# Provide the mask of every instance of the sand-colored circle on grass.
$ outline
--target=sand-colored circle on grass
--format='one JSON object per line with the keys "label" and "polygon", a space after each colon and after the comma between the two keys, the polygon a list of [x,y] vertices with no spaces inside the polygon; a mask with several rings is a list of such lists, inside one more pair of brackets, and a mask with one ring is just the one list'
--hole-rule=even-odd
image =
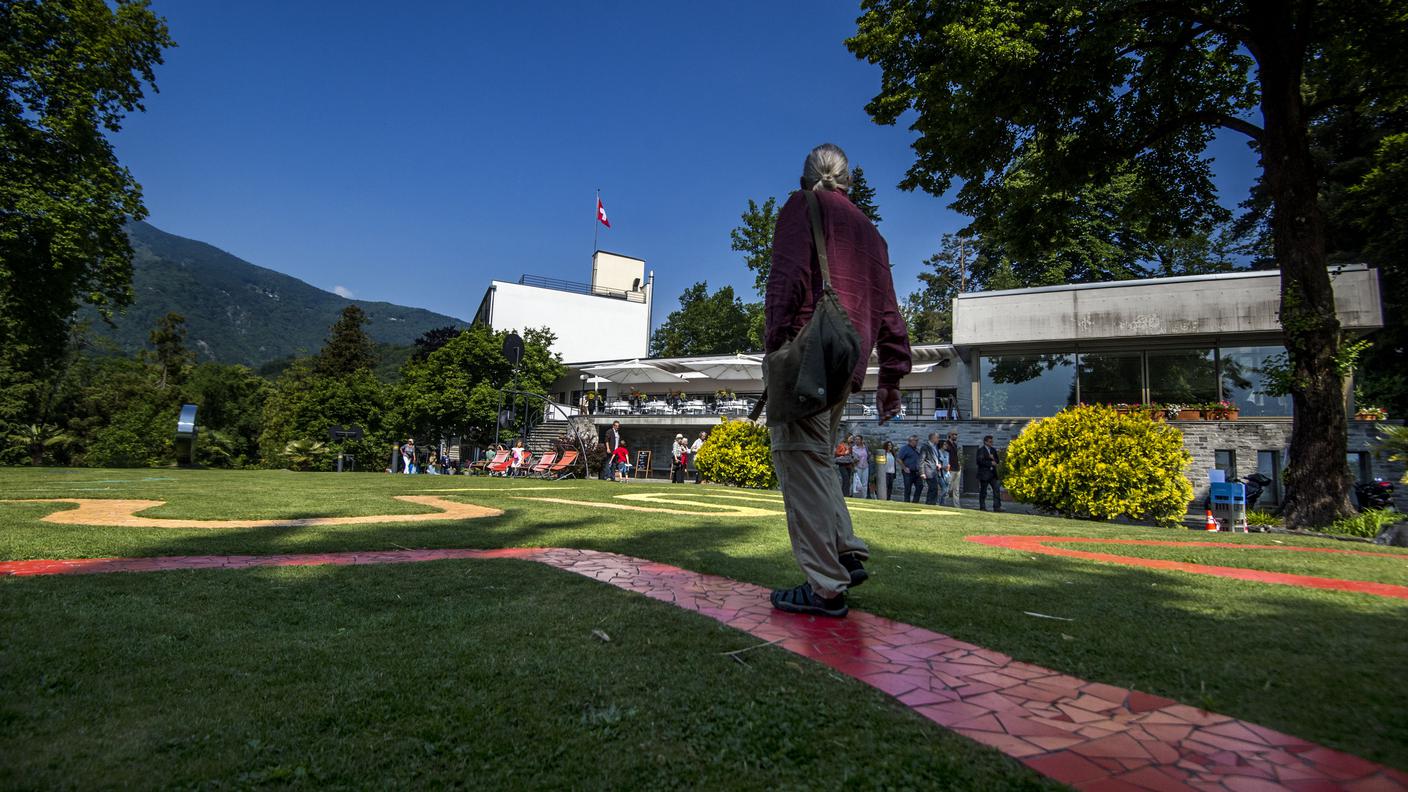
{"label": "sand-colored circle on grass", "polygon": [[135,499],[90,499],[82,498],[26,499],[4,501],[12,503],[43,503],[76,504],[78,508],[56,511],[42,517],[42,521],[56,524],[152,528],[191,528],[214,529],[278,527],[295,527],[450,521],[499,516],[503,514],[502,510],[430,496],[400,495],[394,499],[441,510],[429,513],[315,517],[281,519],[227,520],[148,517],[140,516],[140,512],[163,505],[166,501]]}

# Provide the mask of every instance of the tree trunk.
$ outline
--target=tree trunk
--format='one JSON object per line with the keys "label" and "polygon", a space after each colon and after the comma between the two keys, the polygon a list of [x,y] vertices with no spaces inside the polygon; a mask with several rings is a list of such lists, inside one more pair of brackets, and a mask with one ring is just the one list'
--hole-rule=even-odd
{"label": "tree trunk", "polygon": [[1292,374],[1291,392],[1294,414],[1284,513],[1288,529],[1320,527],[1353,513],[1347,495],[1350,479],[1347,461],[1347,428],[1342,379],[1335,364],[1341,334],[1325,255],[1325,222],[1318,203],[1318,177],[1309,149],[1305,110],[1300,93],[1308,14],[1297,20],[1295,6],[1282,0],[1254,3],[1250,22],[1258,47],[1263,123],[1262,159],[1265,181],[1273,202],[1271,224],[1275,257],[1281,273],[1281,321]]}

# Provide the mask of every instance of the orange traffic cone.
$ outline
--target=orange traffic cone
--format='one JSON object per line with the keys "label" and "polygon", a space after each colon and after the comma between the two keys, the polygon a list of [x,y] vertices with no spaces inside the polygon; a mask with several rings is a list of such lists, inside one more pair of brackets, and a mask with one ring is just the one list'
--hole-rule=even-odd
{"label": "orange traffic cone", "polygon": [[1220,530],[1220,526],[1218,520],[1213,515],[1212,510],[1207,510],[1206,517],[1205,530],[1211,532],[1215,532]]}

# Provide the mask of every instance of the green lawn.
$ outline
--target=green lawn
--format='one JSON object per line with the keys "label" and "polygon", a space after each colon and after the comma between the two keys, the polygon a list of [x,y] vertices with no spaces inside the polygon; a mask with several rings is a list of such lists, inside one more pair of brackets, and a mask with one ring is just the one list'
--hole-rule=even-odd
{"label": "green lawn", "polygon": [[[861,786],[987,788],[1038,783],[1015,762],[951,736],[874,690],[776,648],[752,650],[744,667],[721,653],[758,643],[705,618],[528,562],[456,561],[380,567],[292,568],[0,580],[0,787],[132,785],[239,786],[288,779],[323,785],[435,785],[484,780],[495,786]],[[872,582],[852,596],[852,606],[932,629],[1077,676],[1163,695],[1263,724],[1398,767],[1408,766],[1408,692],[1393,681],[1408,654],[1408,602],[1033,555],[965,542],[964,535],[1001,533],[1205,541],[1207,534],[905,506],[855,503],[857,530],[873,545]],[[272,472],[32,470],[0,469],[3,498],[137,498],[169,502],[143,515],[217,519],[406,513],[426,510],[390,496],[469,488],[443,495],[505,510],[504,517],[441,523],[236,529],[135,529],[52,525],[37,521],[53,504],[0,504],[0,559],[291,552],[432,547],[570,546],[615,551],[770,586],[798,582],[776,498],[713,487]],[[1084,545],[1082,550],[1406,584],[1408,561],[1254,551]],[[713,512],[702,516],[642,513],[528,500],[530,496]],[[1277,535],[1285,544],[1374,550],[1368,546]],[[759,516],[718,513],[732,504],[778,512]],[[671,504],[617,498],[641,493],[687,502]],[[1262,544],[1271,536],[1214,538]],[[590,637],[594,627],[612,635],[609,644]],[[1033,618],[1025,610],[1073,620]]]}

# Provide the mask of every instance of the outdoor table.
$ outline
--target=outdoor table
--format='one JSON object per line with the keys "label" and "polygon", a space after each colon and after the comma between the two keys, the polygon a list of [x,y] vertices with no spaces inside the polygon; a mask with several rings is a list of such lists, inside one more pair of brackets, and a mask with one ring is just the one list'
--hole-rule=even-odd
{"label": "outdoor table", "polygon": [[618,401],[609,404],[606,409],[607,412],[613,414],[629,414],[631,409],[628,402]]}
{"label": "outdoor table", "polygon": [[699,415],[705,413],[705,404],[701,401],[693,400],[685,403],[681,409],[685,414],[694,415]]}

